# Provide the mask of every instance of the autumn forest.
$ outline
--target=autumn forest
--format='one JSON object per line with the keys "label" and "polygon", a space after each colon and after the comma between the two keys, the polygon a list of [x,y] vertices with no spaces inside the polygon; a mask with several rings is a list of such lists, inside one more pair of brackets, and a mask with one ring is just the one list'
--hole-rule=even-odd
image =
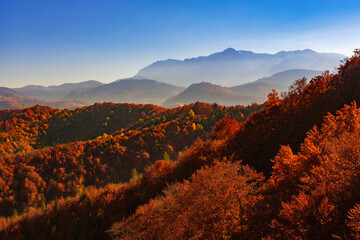
{"label": "autumn forest", "polygon": [[170,109],[148,104],[97,103],[93,105],[70,110],[66,109],[61,110],[38,105],[26,109],[0,110],[0,239],[74,239],[83,240],[88,239],[260,239],[360,239],[360,51],[355,49],[353,57],[344,60],[335,73],[326,72],[311,79],[300,79],[293,83],[286,92],[280,93],[273,90],[263,104],[228,106],[198,102]]}

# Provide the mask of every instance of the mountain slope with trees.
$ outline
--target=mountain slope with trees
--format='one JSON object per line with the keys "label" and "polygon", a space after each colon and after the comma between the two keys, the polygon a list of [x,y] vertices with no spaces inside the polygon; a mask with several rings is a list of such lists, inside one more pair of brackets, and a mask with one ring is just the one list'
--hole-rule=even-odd
{"label": "mountain slope with trees", "polygon": [[[179,153],[189,146],[198,138],[206,139],[208,133],[217,121],[227,115],[234,117],[239,121],[244,121],[249,114],[261,108],[259,105],[230,107],[197,103],[174,109],[160,108],[154,105],[116,104],[100,104],[71,111],[65,110],[56,110],[46,107],[35,107],[23,110],[1,112],[3,120],[2,128],[3,156],[0,156],[1,168],[1,180],[0,207],[1,215],[11,215],[14,211],[21,212],[30,207],[38,207],[45,203],[60,197],[74,196],[85,187],[102,187],[110,183],[128,181],[134,172],[141,172],[149,165],[160,159],[176,159]],[[82,123],[83,127],[77,123]]]}

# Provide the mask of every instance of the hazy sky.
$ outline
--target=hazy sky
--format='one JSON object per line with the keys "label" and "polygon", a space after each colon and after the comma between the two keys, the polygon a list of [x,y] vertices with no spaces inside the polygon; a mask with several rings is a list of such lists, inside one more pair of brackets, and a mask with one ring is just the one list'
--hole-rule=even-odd
{"label": "hazy sky", "polygon": [[360,48],[360,0],[262,0],[145,0],[0,0],[0,86],[14,87],[35,84],[49,85],[67,82],[77,82],[93,79],[105,82],[111,82],[117,79],[132,76],[140,69],[157,60],[170,58],[181,59],[218,52],[230,47],[240,50],[274,53],[282,50],[311,49],[321,52],[337,52],[350,56],[355,48]]}

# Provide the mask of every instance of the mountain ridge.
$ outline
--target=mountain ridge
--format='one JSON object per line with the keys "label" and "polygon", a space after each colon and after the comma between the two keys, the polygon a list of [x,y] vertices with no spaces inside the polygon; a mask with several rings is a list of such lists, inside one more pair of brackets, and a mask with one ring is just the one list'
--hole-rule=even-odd
{"label": "mountain ridge", "polygon": [[[213,53],[207,56],[201,56],[194,58],[187,58],[183,60],[170,59],[157,61],[142,69],[133,77],[118,80],[105,84],[95,80],[89,80],[82,82],[48,86],[34,85],[28,85],[21,88],[14,88],[17,94],[25,98],[34,98],[49,101],[66,101],[79,100],[89,104],[97,102],[114,102],[149,103],[174,107],[187,103],[192,99],[194,101],[214,102],[225,105],[249,104],[255,101],[260,102],[265,101],[267,93],[274,89],[285,91],[292,82],[303,77],[310,78],[332,67],[337,66],[339,61],[345,56],[334,53],[319,53],[310,49],[289,51],[281,51],[274,54],[266,53],[255,53],[250,51],[228,48],[221,52]],[[195,94],[191,97],[188,93],[175,97],[186,89],[182,86],[189,87],[193,84],[200,88],[202,81],[214,85],[201,88],[197,91],[191,90]],[[282,77],[284,83],[275,83],[270,81],[278,81]],[[15,101],[3,105],[15,106]],[[149,75],[144,78],[140,75]]]}
{"label": "mountain ridge", "polygon": [[258,80],[244,84],[231,87],[229,88],[233,93],[241,95],[246,94],[253,96],[258,98],[260,102],[265,101],[268,93],[274,89],[279,92],[283,92],[288,90],[289,86],[297,80],[301,79],[304,77],[309,80],[318,75],[320,75],[323,73],[320,71],[304,69],[292,69],[281,72],[276,73],[268,77],[261,78]]}
{"label": "mountain ridge", "polygon": [[294,82],[304,77],[310,79],[318,75],[321,75],[322,72],[313,70],[301,69],[293,69],[274,74],[270,77],[260,78],[259,80],[244,84],[231,87],[226,87],[206,82],[194,83],[177,95],[170,98],[163,102],[161,106],[168,107],[174,107],[198,101],[209,103],[215,103],[226,106],[233,105],[248,105],[254,102],[263,103],[266,99],[268,94],[274,89],[279,92],[287,91],[290,85]]}
{"label": "mountain ridge", "polygon": [[177,95],[166,100],[161,106],[168,107],[175,107],[199,101],[209,103],[216,103],[220,105],[228,106],[235,105],[247,105],[252,102],[256,102],[258,100],[254,97],[245,95],[238,95],[234,93],[228,88],[217,85],[207,82],[202,82],[198,83],[195,83],[191,85],[183,91]]}
{"label": "mountain ridge", "polygon": [[131,78],[126,78],[117,80],[111,83],[102,85],[85,92],[78,94],[73,92],[67,95],[64,99],[68,99],[83,100],[89,102],[115,102],[148,103],[159,105],[168,98],[175,95],[185,88],[175,86],[171,84],[149,79]]}
{"label": "mountain ridge", "polygon": [[135,76],[153,79],[181,86],[189,86],[191,83],[204,81],[228,87],[254,81],[263,77],[269,76],[275,73],[292,69],[305,69],[322,71],[331,70],[336,67],[346,56],[335,53],[319,53],[310,49],[289,51],[281,51],[275,54],[263,53],[255,53],[251,51],[240,50],[236,50],[232,48],[228,48],[223,51],[214,53],[207,56],[201,56],[194,58],[187,58],[183,60],[170,59],[157,61],[141,69]]}
{"label": "mountain ridge", "polygon": [[53,101],[70,100],[65,98],[71,91],[75,91],[82,92],[90,89],[104,84],[100,82],[95,80],[88,80],[83,82],[73,83],[65,83],[58,85],[43,86],[41,85],[29,85],[19,88],[13,88],[17,93],[24,97],[30,98],[34,98],[34,97],[42,99],[48,101]]}

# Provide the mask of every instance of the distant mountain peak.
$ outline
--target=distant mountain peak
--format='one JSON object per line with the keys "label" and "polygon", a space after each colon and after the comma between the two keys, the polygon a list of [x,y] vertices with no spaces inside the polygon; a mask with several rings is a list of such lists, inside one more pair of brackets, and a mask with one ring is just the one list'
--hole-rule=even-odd
{"label": "distant mountain peak", "polygon": [[220,85],[216,85],[209,82],[201,81],[203,82],[195,83],[191,84],[189,87],[189,88],[200,87],[211,87],[218,86]]}
{"label": "distant mountain peak", "polygon": [[316,52],[311,49],[304,49],[303,52],[311,52],[313,53]]}
{"label": "distant mountain peak", "polygon": [[225,53],[238,53],[238,51],[233,48],[230,48],[230,47],[226,49],[222,52]]}
{"label": "distant mountain peak", "polygon": [[221,54],[233,54],[237,55],[246,54],[254,54],[254,52],[245,50],[237,50],[233,48],[230,47],[221,52]]}
{"label": "distant mountain peak", "polygon": [[302,50],[297,50],[285,51],[281,51],[275,54],[276,56],[285,57],[291,55],[296,55],[300,54],[298,55],[305,54],[322,54],[320,53],[319,53],[311,49],[306,49]]}
{"label": "distant mountain peak", "polygon": [[204,81],[228,87],[254,81],[260,78],[273,75],[275,73],[293,69],[305,69],[321,71],[330,70],[339,65],[340,61],[346,57],[339,54],[319,53],[309,49],[289,51],[282,51],[275,54],[261,53],[255,53],[251,51],[239,50],[229,47],[221,52],[217,52],[206,56],[202,56],[194,58],[187,58],[184,60],[170,60],[158,61],[140,70],[136,76],[141,76],[148,79],[154,79],[158,81],[165,82],[184,87],[190,86],[192,83]]}
{"label": "distant mountain peak", "polygon": [[118,82],[127,83],[142,83],[146,82],[153,83],[157,82],[156,80],[148,79],[141,77],[132,77],[134,78],[129,78],[119,79],[113,82],[114,83],[120,83]]}
{"label": "distant mountain peak", "polygon": [[[227,56],[232,56],[237,57],[241,55],[242,51],[239,51],[233,48],[230,48],[230,47],[226,49],[221,52],[217,52],[206,57],[201,57],[204,58],[210,57]],[[191,59],[195,59],[197,58],[193,58]]]}

